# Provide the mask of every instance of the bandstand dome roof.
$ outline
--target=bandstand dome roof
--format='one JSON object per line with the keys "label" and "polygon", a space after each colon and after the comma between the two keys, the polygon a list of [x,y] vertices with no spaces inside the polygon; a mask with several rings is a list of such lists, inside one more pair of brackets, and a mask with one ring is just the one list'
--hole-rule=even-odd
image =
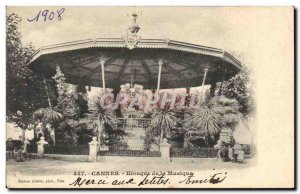
{"label": "bandstand dome roof", "polygon": [[36,51],[29,62],[29,68],[38,73],[40,73],[47,77],[54,76],[57,65],[61,68],[69,83],[87,85],[91,86],[102,87],[102,79],[100,59],[105,61],[105,73],[106,87],[113,88],[119,88],[121,84],[129,83],[133,75],[134,83],[143,85],[146,89],[156,88],[158,73],[158,60],[163,61],[161,76],[161,89],[170,88],[192,87],[201,86],[204,74],[204,69],[208,67],[208,72],[205,83],[208,84],[217,82],[231,77],[240,71],[241,67],[241,63],[235,58],[228,53],[220,49],[171,40],[161,39],[139,39],[134,46],[134,48],[128,48],[123,38],[99,38],[97,39],[89,39],[58,44],[43,47]]}

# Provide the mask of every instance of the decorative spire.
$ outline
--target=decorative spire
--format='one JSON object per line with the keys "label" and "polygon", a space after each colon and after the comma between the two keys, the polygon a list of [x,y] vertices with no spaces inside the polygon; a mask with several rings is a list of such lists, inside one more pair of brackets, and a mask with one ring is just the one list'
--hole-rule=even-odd
{"label": "decorative spire", "polygon": [[136,23],[136,20],[138,16],[135,12],[132,14],[133,18],[133,22]]}
{"label": "decorative spire", "polygon": [[128,28],[130,31],[132,33],[136,35],[141,28],[139,26],[136,22],[138,16],[135,12],[132,14],[133,20],[133,24]]}
{"label": "decorative spire", "polygon": [[138,15],[134,12],[132,15],[133,19],[133,23],[129,26],[127,34],[124,36],[122,36],[122,38],[125,42],[125,46],[130,49],[132,49],[136,47],[138,43],[141,38],[141,37],[137,35],[137,34],[141,28],[139,26],[137,23],[137,19]]}

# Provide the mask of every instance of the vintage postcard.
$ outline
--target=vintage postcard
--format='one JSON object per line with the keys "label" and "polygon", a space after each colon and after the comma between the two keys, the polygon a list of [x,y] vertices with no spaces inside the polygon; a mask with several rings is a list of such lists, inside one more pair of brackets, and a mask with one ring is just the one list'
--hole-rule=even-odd
{"label": "vintage postcard", "polygon": [[295,143],[294,112],[294,7],[97,7],[63,6],[35,7],[7,6],[6,11],[6,182],[9,189],[41,188],[94,189],[109,188],[114,189],[141,188],[145,189],[188,188],[295,188],[295,175],[294,150]]}

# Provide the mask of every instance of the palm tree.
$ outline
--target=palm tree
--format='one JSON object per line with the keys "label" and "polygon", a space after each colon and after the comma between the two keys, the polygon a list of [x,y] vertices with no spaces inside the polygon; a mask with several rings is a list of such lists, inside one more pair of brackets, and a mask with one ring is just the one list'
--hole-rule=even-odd
{"label": "palm tree", "polygon": [[204,102],[200,105],[199,109],[195,110],[185,121],[185,126],[195,128],[205,133],[206,137],[207,137],[214,142],[216,137],[218,136],[223,126],[230,127],[232,130],[238,121],[239,116],[239,112],[238,110],[239,106],[237,101],[233,99],[229,99],[225,97],[221,96],[217,96],[212,98],[209,98]]}
{"label": "palm tree", "polygon": [[[113,110],[110,108],[105,108],[101,106],[100,101],[100,97],[98,100],[93,103],[93,107],[92,108],[87,115],[87,124],[93,128],[96,128],[98,132],[98,141],[101,142],[101,133],[102,135],[103,128],[105,125],[109,125],[110,127],[114,128],[117,122],[117,119],[115,115]],[[108,106],[108,104],[112,104],[110,103],[112,102],[106,101],[106,106]]]}
{"label": "palm tree", "polygon": [[164,137],[165,137],[168,132],[169,134],[171,129],[176,127],[176,123],[177,117],[176,119],[176,114],[174,111],[167,108],[164,108],[156,107],[152,115],[151,123],[149,127],[152,130],[158,129],[159,130],[158,133],[160,133],[160,141],[161,143]]}
{"label": "palm tree", "polygon": [[[41,108],[37,110],[33,113],[33,119],[37,121],[39,121],[38,120],[43,122],[45,127],[45,123],[50,123],[54,131],[54,135],[55,133],[55,128],[58,127],[59,122],[63,120],[64,119],[63,115],[50,107],[51,108]],[[54,137],[53,141],[55,142],[55,134]]]}
{"label": "palm tree", "polygon": [[41,108],[37,110],[33,113],[33,118],[34,120],[38,120],[50,123],[50,124],[54,124],[62,120],[63,119],[63,115],[60,113],[51,108]]}

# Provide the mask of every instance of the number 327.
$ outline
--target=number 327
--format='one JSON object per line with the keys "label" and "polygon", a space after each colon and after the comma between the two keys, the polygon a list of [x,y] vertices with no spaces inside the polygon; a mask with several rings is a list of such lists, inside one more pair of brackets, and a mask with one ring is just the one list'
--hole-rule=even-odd
{"label": "number 327", "polygon": [[58,21],[62,20],[62,14],[64,13],[65,9],[66,8],[61,8],[60,10],[56,10],[56,12],[50,11],[46,9],[44,10],[39,11],[37,15],[32,19],[27,19],[28,22],[32,22],[34,21],[38,22],[40,17],[43,18],[44,22],[46,22],[48,20],[52,20],[56,17]]}

